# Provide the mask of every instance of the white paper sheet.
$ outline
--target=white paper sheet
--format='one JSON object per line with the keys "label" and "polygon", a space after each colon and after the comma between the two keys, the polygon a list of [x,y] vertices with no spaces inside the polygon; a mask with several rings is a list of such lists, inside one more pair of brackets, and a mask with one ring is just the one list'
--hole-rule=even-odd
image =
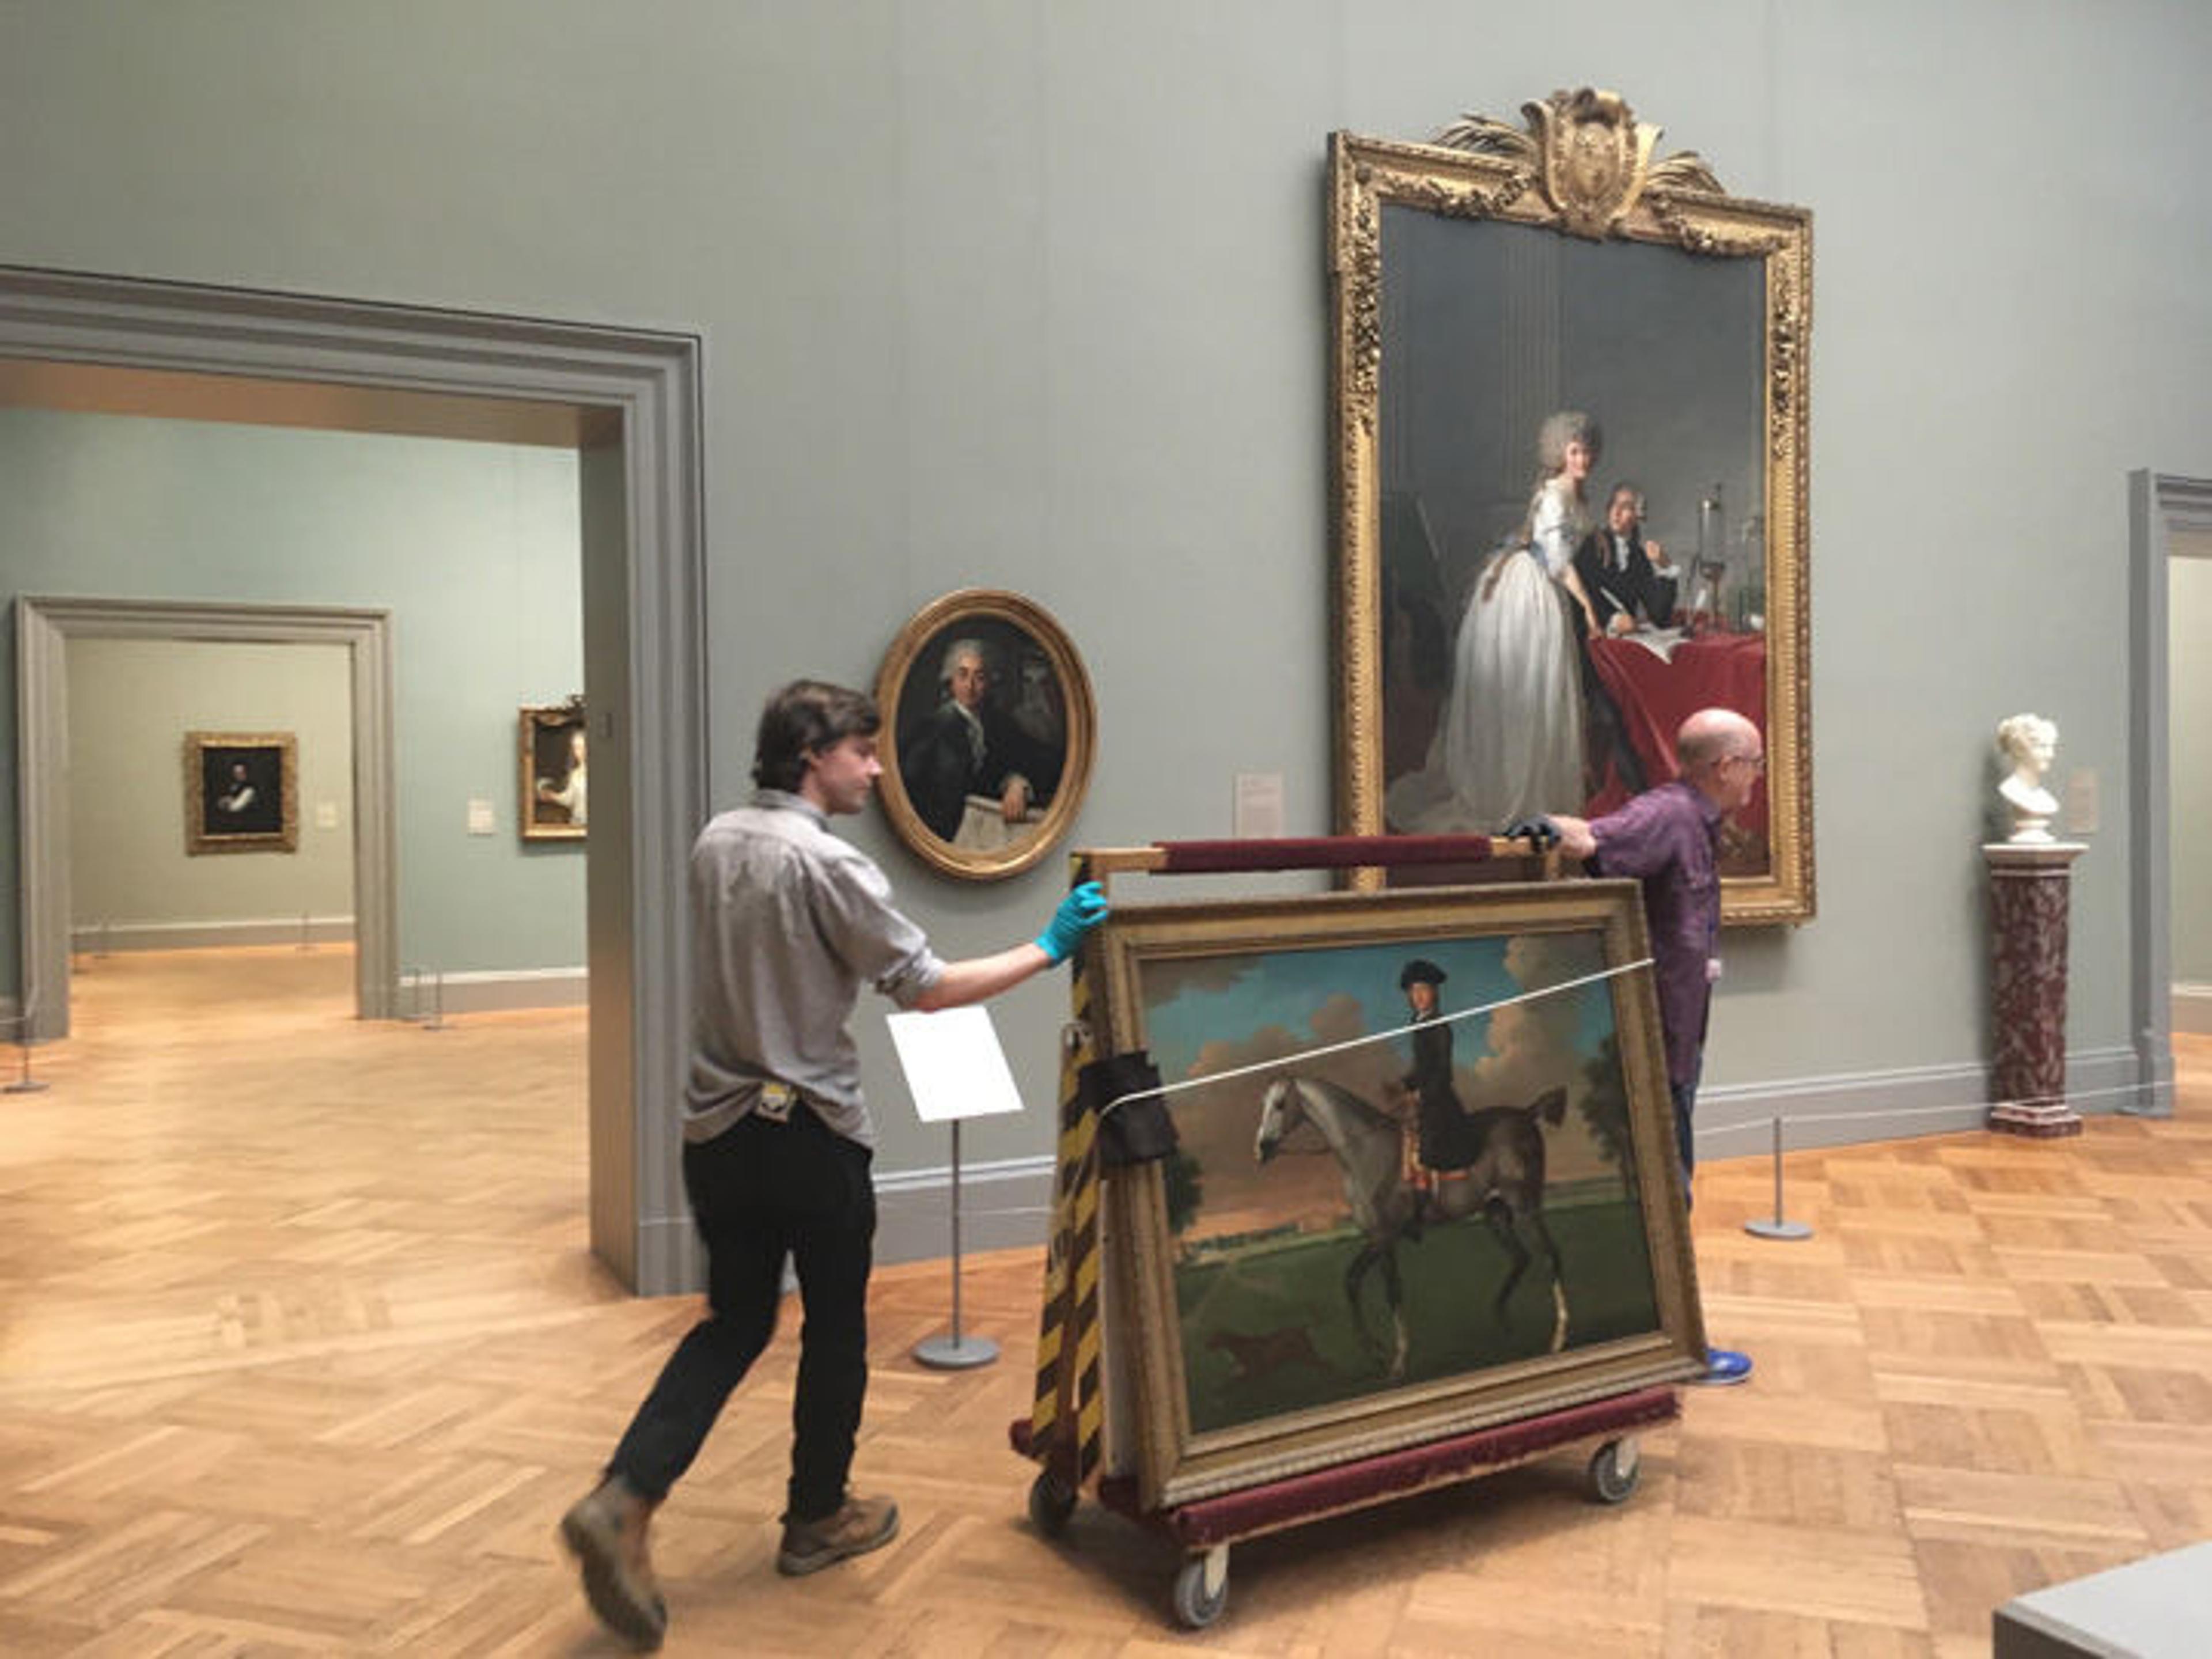
{"label": "white paper sheet", "polygon": [[932,1123],[1018,1112],[1024,1106],[987,1008],[977,1005],[931,1012],[892,1012],[886,1020],[919,1119]]}

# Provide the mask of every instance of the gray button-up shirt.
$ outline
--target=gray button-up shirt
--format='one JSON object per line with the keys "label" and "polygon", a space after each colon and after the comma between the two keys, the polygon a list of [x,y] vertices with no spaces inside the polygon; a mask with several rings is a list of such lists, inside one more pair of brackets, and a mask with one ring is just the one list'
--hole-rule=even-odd
{"label": "gray button-up shirt", "polygon": [[763,1082],[774,1079],[798,1086],[830,1128],[864,1145],[873,1145],[873,1126],[862,1099],[857,1050],[847,1028],[863,983],[908,1007],[938,981],[945,969],[919,928],[892,905],[888,881],[871,860],[830,833],[826,816],[808,799],[763,788],[750,805],[717,816],[694,843],[690,873],[695,1014],[684,1129],[688,1141],[711,1139],[755,1108]]}

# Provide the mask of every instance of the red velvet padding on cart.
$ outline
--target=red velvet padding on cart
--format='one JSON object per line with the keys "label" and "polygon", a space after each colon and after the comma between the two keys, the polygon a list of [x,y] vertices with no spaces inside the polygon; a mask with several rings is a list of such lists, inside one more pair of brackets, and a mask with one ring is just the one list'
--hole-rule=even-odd
{"label": "red velvet padding on cart", "polygon": [[1160,873],[1214,873],[1249,871],[1358,867],[1483,861],[1492,855],[1487,836],[1389,836],[1175,841],[1154,843],[1167,859]]}
{"label": "red velvet padding on cart", "polygon": [[1204,1548],[1350,1510],[1531,1459],[1571,1443],[1674,1419],[1679,1413],[1678,1395],[1663,1385],[1617,1396],[1147,1513],[1137,1508],[1135,1481],[1127,1476],[1102,1477],[1097,1492],[1103,1505],[1160,1528],[1188,1548]]}

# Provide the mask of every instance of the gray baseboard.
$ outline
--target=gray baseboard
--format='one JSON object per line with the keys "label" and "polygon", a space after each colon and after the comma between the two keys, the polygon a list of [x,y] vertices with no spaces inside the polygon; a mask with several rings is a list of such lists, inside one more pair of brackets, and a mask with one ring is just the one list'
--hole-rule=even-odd
{"label": "gray baseboard", "polygon": [[[1784,1149],[1843,1146],[1982,1129],[1990,1107],[1988,1067],[1978,1062],[1710,1088],[1700,1091],[1697,1111],[1700,1160],[1765,1155],[1771,1146],[1772,1120],[1782,1117]],[[1048,1240],[1054,1165],[1051,1156],[963,1164],[961,1175],[961,1236],[963,1254],[1043,1246]],[[949,1164],[878,1173],[876,1259],[884,1265],[948,1258],[951,1252]],[[2143,1110],[2136,1058],[2128,1048],[2077,1051],[2068,1059],[2069,1097],[2085,1116]],[[665,1284],[703,1285],[703,1264],[687,1218],[678,1217],[648,1224],[646,1247]]]}
{"label": "gray baseboard", "polygon": [[583,967],[554,969],[476,971],[445,974],[441,982],[431,971],[403,969],[394,1002],[395,1017],[404,1020],[428,1018],[434,1010],[447,1017],[471,1013],[586,1006],[589,999],[588,970]]}
{"label": "gray baseboard", "polygon": [[186,922],[98,923],[73,927],[70,937],[71,952],[81,955],[133,951],[290,945],[310,944],[353,944],[356,935],[352,916],[314,917],[295,917]]}
{"label": "gray baseboard", "polygon": [[[1048,1237],[1054,1163],[1050,1155],[978,1164],[963,1161],[960,1175],[961,1245],[963,1254],[1043,1245]],[[877,1260],[887,1263],[939,1259],[951,1255],[951,1170],[947,1165],[886,1173],[878,1176]]]}
{"label": "gray baseboard", "polygon": [[2193,1035],[2212,1035],[2212,985],[2177,982],[2172,986],[2171,1000],[2172,1029],[2174,1032]]}
{"label": "gray baseboard", "polygon": [[[1979,1129],[1986,1123],[1990,1100],[1988,1066],[1978,1062],[1701,1088],[1695,1109],[1699,1159],[1761,1154],[1771,1150],[1774,1120],[1780,1117],[1784,1150],[1863,1143]],[[2172,1103],[2142,1086],[2136,1055],[2129,1048],[2075,1051],[2067,1057],[2069,1102],[2084,1116],[2128,1113],[2164,1115]]]}
{"label": "gray baseboard", "polygon": [[641,1222],[638,1233],[640,1256],[636,1284],[650,1287],[649,1295],[672,1295],[702,1292],[706,1285],[706,1265],[703,1248],[688,1212],[675,1216],[647,1218]]}
{"label": "gray baseboard", "polygon": [[[977,1164],[963,1163],[961,1174],[962,1254],[1043,1245],[1047,1242],[1054,1166],[1051,1157],[1040,1157]],[[945,1165],[881,1174],[877,1177],[878,1225],[874,1255],[878,1266],[946,1259],[951,1255],[950,1166]],[[678,1294],[704,1289],[705,1257],[688,1214],[650,1219],[641,1225],[639,1283],[667,1287],[658,1293]],[[787,1289],[794,1288],[787,1266]]]}

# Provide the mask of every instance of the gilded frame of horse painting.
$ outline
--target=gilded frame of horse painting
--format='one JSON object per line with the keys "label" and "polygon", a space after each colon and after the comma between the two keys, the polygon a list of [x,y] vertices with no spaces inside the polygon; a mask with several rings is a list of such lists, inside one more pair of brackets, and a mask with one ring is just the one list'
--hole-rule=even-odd
{"label": "gilded frame of horse painting", "polygon": [[[1656,155],[1658,136],[1617,94],[1584,89],[1522,106],[1525,127],[1469,114],[1424,145],[1333,134],[1328,164],[1336,621],[1336,823],[1344,834],[1497,832],[1534,810],[1593,816],[1673,774],[1672,732],[1697,706],[1733,706],[1762,726],[1770,764],[1761,789],[1723,832],[1723,920],[1731,924],[1807,921],[1815,910],[1809,700],[1808,418],[1812,258],[1809,211],[1730,196],[1695,153]],[[1586,429],[1585,460],[1570,465],[1569,439]]]}
{"label": "gilded frame of horse painting", "polygon": [[927,605],[900,629],[879,669],[875,693],[884,722],[878,802],[894,833],[921,860],[943,873],[973,881],[1005,878],[1036,866],[1069,833],[1087,788],[1096,741],[1096,716],[1091,684],[1080,657],[1066,631],[1040,605],[1000,589],[965,589],[945,594]]}
{"label": "gilded frame of horse painting", "polygon": [[1623,881],[1409,890],[1164,905],[1119,904],[1102,931],[1097,961],[1105,1050],[1148,1053],[1158,1071],[1178,1144],[1167,1158],[1109,1172],[1105,1189],[1107,1342],[1113,1462],[1134,1472],[1148,1506],[1186,1502],[1690,1376],[1705,1346],[1638,889]]}

